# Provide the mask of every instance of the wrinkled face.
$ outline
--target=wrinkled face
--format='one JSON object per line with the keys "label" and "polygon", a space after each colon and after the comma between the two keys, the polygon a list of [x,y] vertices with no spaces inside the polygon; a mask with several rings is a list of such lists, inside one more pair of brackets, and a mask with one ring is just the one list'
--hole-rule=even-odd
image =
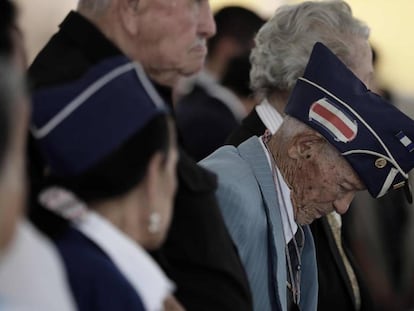
{"label": "wrinkled face", "polygon": [[362,183],[346,160],[327,142],[317,156],[313,155],[308,159],[303,159],[294,174],[295,176],[291,191],[291,197],[294,208],[295,216],[296,221],[300,224],[310,224],[314,219],[319,218],[335,210],[337,212],[341,214],[346,212],[356,192],[365,189]]}
{"label": "wrinkled face", "polygon": [[149,74],[158,72],[169,73],[178,76],[189,76],[201,70],[207,53],[206,40],[212,36],[215,32],[215,26],[208,0],[142,0],[138,2],[137,28],[137,32],[135,36],[136,48],[136,59],[140,61]]}
{"label": "wrinkled face", "polygon": [[10,139],[9,148],[3,163],[1,163],[0,174],[0,251],[9,243],[14,231],[17,222],[24,208],[26,190],[25,167],[25,150],[27,131],[27,126],[29,110],[26,102],[21,102],[15,108],[14,112],[15,116],[12,121],[12,135]]}

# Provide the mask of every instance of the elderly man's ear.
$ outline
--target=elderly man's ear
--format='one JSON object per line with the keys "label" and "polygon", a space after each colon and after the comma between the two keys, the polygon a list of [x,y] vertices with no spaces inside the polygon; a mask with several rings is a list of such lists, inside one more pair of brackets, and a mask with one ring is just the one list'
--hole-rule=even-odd
{"label": "elderly man's ear", "polygon": [[139,29],[138,28],[139,23],[137,22],[138,14],[138,8],[141,1],[139,0],[120,0],[120,15],[125,29],[127,29],[128,33],[133,34],[133,35],[137,33]]}
{"label": "elderly man's ear", "polygon": [[310,132],[301,133],[295,136],[291,143],[288,147],[288,154],[290,158],[297,160],[312,159],[320,153],[327,141],[319,133],[312,131],[308,131]]}

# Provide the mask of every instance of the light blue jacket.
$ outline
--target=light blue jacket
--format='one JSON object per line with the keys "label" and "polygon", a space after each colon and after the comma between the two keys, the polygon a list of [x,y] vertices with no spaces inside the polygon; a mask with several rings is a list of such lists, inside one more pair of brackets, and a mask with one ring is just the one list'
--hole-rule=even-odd
{"label": "light blue jacket", "polygon": [[[237,148],[229,146],[222,147],[205,159],[200,162],[200,164],[218,175],[218,181],[219,185],[216,194],[225,222],[243,263],[248,277],[253,296],[254,310],[259,311],[287,311],[287,280],[285,246],[282,224],[276,192],[272,174],[267,158],[258,137],[252,137],[243,143]],[[317,292],[318,288],[315,249],[313,239],[309,227],[304,225],[305,242],[302,254],[301,295],[300,307],[302,311],[315,311],[317,307]]]}

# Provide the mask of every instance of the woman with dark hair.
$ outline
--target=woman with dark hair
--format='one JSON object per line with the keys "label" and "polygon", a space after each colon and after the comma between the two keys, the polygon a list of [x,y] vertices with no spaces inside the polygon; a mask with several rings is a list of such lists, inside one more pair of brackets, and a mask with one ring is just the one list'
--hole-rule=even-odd
{"label": "woman with dark hair", "polygon": [[43,207],[34,211],[37,224],[52,238],[64,260],[70,284],[79,310],[181,310],[171,295],[173,285],[154,262],[141,247],[150,250],[158,248],[165,239],[171,218],[173,200],[176,188],[176,174],[177,152],[174,129],[161,100],[155,93],[139,66],[121,56],[100,63],[75,82],[56,88],[41,89],[34,94],[33,123],[32,132],[48,166],[44,176],[45,186],[38,198]]}

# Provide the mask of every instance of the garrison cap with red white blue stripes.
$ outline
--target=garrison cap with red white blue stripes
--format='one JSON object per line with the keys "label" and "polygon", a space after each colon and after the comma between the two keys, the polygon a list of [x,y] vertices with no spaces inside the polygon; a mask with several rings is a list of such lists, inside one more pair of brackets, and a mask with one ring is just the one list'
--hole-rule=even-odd
{"label": "garrison cap with red white blue stripes", "polygon": [[323,135],[344,157],[348,161],[373,197],[380,197],[391,189],[396,189],[403,186],[408,187],[408,173],[414,166],[414,121],[378,95],[370,91],[366,87],[327,47],[320,43],[316,43],[314,47],[303,77],[298,79],[297,83],[292,92],[285,110],[287,114],[303,122]]}
{"label": "garrison cap with red white blue stripes", "polygon": [[77,80],[64,84],[40,89],[33,94],[32,124],[31,131],[51,171],[58,176],[75,176],[84,172],[115,150],[141,129],[159,114],[166,114],[168,109],[139,64],[132,62],[124,56],[109,58],[94,66]]}

